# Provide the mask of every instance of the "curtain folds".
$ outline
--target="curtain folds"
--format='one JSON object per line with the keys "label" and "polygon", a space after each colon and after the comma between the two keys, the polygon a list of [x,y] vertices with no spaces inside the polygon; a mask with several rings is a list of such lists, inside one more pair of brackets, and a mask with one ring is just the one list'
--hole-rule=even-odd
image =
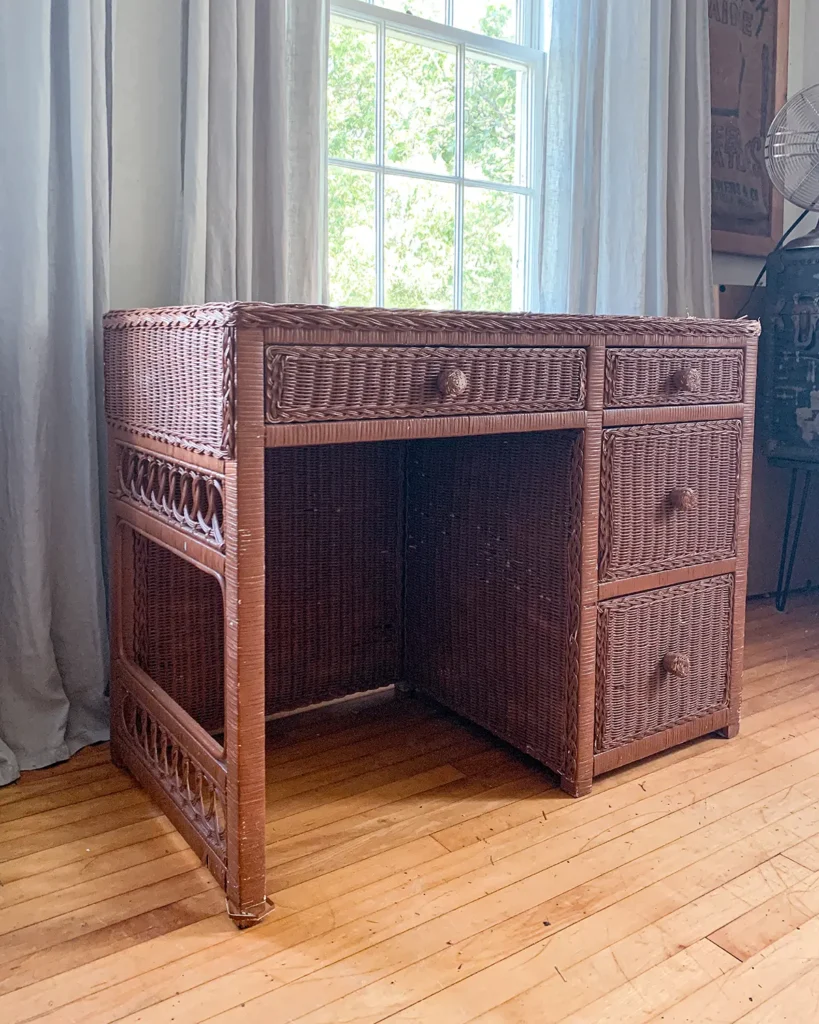
{"label": "curtain folds", "polygon": [[183,178],[181,238],[181,301],[189,303],[238,300],[320,302],[326,293],[325,246],[326,174],[326,76],[329,12],[327,0],[187,0],[185,8],[183,71]]}
{"label": "curtain folds", "polygon": [[84,745],[107,738],[105,606],[103,590],[100,497],[101,316],[107,304],[109,199],[106,0],[28,0],[24,3],[0,3],[0,182],[0,444],[0,785],[14,780],[20,772],[64,759]]}
{"label": "curtain folds", "polygon": [[552,0],[552,25],[546,107],[543,190],[540,244],[540,309],[552,312],[707,316],[713,313],[710,219],[710,86],[707,0]]}

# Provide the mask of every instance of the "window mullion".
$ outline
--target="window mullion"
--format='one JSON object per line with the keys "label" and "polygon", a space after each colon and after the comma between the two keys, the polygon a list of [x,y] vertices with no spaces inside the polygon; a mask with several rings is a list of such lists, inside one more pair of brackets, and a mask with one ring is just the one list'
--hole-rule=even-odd
{"label": "window mullion", "polygon": [[455,99],[456,103],[455,144],[456,203],[455,214],[455,256],[454,279],[454,306],[457,310],[463,306],[463,247],[464,225],[464,177],[465,155],[464,151],[465,101],[465,66],[466,52],[464,44],[459,44],[456,50],[456,66]]}
{"label": "window mullion", "polygon": [[375,219],[376,269],[376,306],[385,306],[384,256],[385,216],[385,178],[384,174],[385,156],[385,76],[386,54],[386,23],[381,19],[377,24],[376,76],[376,158],[377,168],[375,174]]}
{"label": "window mullion", "polygon": [[518,0],[519,7],[524,9],[520,12],[525,19],[525,35],[521,36],[520,40],[523,44],[540,52],[545,44],[544,37],[544,9],[546,2],[550,4],[551,0]]}
{"label": "window mullion", "polygon": [[526,308],[530,310],[538,306],[539,298],[539,269],[538,265],[543,195],[543,179],[544,139],[543,134],[546,79],[546,60],[545,55],[530,71],[528,76],[527,117],[528,126],[527,139],[527,156],[528,184],[533,192],[525,201],[526,216],[525,247],[525,268],[524,275]]}

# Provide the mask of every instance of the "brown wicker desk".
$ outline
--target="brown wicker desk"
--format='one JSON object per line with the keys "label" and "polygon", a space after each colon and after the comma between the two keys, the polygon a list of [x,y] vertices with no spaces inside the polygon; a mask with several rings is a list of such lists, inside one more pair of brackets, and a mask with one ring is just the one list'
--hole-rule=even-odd
{"label": "brown wicker desk", "polygon": [[226,889],[230,913],[243,925],[265,913],[265,716],[393,683],[421,690],[543,762],[573,795],[589,792],[594,775],[708,732],[736,733],[739,719],[757,326],[750,322],[593,318],[359,310],[241,304],[110,313],[105,324],[113,610],[112,753],[147,787]]}

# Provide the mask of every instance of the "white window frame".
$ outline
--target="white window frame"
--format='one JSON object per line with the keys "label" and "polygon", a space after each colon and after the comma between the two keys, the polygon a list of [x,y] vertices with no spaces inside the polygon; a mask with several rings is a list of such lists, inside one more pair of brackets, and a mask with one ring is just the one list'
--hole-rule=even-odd
{"label": "white window frame", "polygon": [[[376,305],[383,306],[385,301],[384,261],[384,221],[385,183],[387,176],[405,177],[454,184],[456,197],[455,226],[454,308],[461,308],[463,297],[463,215],[465,188],[472,187],[515,194],[523,197],[518,253],[522,255],[523,269],[513,275],[513,309],[529,310],[537,293],[537,250],[541,207],[542,145],[546,74],[546,56],[543,46],[543,0],[517,0],[517,41],[513,43],[452,27],[454,0],[446,0],[447,25],[379,6],[371,0],[331,0],[331,14],[367,22],[376,28],[376,160],[371,162],[328,157],[328,165],[374,173],[375,185]],[[412,170],[385,163],[384,130],[384,76],[387,30],[394,30],[456,48],[456,152],[455,173],[451,176]],[[463,143],[464,119],[464,76],[467,50],[527,67],[526,86],[519,109],[519,145],[524,161],[523,184],[503,184],[465,177]]]}

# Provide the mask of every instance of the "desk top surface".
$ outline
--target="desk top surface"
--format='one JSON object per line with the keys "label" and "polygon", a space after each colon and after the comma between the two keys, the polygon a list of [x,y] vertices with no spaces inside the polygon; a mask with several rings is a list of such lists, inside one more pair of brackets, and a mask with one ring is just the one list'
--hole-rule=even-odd
{"label": "desk top surface", "polygon": [[436,334],[488,334],[510,336],[530,335],[589,336],[651,336],[665,339],[696,336],[713,343],[751,341],[759,335],[760,323],[746,318],[735,320],[617,316],[564,315],[366,308],[340,308],[327,306],[249,303],[213,303],[202,305],[111,311],[104,316],[106,331],[137,328],[197,329],[208,327],[268,328],[327,331]]}

